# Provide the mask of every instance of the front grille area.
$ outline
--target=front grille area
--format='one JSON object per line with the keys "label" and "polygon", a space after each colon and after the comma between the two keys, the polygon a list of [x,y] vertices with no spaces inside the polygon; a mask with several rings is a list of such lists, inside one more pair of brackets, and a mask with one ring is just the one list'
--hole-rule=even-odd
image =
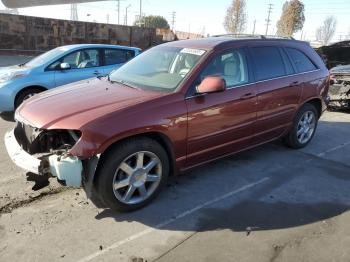
{"label": "front grille area", "polygon": [[[65,151],[71,149],[75,145],[76,141],[73,136],[69,132],[69,130],[43,130],[36,128],[30,126],[20,122],[17,122],[15,129],[15,136],[18,142],[25,151],[30,154],[36,154],[49,153],[60,150]],[[80,138],[82,132],[78,131],[73,131],[76,137]]]}

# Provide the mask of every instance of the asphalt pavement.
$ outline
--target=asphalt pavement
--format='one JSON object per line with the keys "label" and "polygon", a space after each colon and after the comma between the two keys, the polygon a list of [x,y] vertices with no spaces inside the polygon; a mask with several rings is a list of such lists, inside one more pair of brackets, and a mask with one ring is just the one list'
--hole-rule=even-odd
{"label": "asphalt pavement", "polygon": [[[55,179],[50,179],[49,184],[17,168],[7,156],[3,143],[0,144],[0,261],[192,261],[350,261],[350,190],[350,113],[328,112],[321,119],[315,138],[309,146],[302,150],[292,150],[285,147],[278,141],[202,166],[178,177],[171,178],[163,193],[149,206],[133,213],[123,214],[97,208],[87,199],[83,190],[65,188],[59,185]],[[0,120],[0,137],[14,124]]]}

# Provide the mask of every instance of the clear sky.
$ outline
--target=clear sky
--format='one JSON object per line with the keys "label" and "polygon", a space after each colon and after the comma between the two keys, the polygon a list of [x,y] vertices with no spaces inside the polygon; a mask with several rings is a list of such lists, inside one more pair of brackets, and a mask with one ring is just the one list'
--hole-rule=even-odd
{"label": "clear sky", "polygon": [[[218,34],[225,33],[223,26],[223,22],[226,11],[232,0],[176,0],[171,1],[161,0],[143,0],[143,13],[146,15],[161,15],[171,21],[171,13],[176,11],[176,17],[175,30],[188,31],[195,33]],[[324,18],[330,15],[334,15],[337,19],[337,31],[333,41],[337,41],[345,36],[350,34],[350,0],[303,0],[305,7],[305,15],[306,19],[303,30],[304,39],[313,40],[315,37],[315,30],[322,22]],[[246,33],[252,33],[254,21],[256,19],[256,33],[265,34],[265,21],[267,14],[268,4],[273,4],[269,34],[274,34],[276,30],[276,23],[280,17],[284,0],[246,0],[247,6],[248,21]],[[106,22],[108,14],[110,23],[117,23],[117,2],[115,1],[108,1],[79,4],[78,8],[79,20],[88,21]],[[70,5],[59,5],[55,6],[37,7],[19,9],[20,14],[27,15],[67,19],[70,19]],[[130,5],[128,19],[128,24],[132,24],[135,18],[139,13],[139,0],[121,0],[121,16],[120,20],[123,24],[125,13],[125,7]],[[295,34],[295,38],[301,38],[301,31]],[[0,2],[0,9],[4,8]]]}

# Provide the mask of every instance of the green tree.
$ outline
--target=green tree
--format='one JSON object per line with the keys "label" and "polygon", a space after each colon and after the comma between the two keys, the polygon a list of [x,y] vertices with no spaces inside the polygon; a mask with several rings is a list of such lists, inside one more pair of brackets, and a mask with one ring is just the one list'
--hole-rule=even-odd
{"label": "green tree", "polygon": [[164,17],[160,16],[155,16],[151,15],[149,16],[145,16],[140,19],[135,21],[134,25],[138,25],[146,27],[153,28],[169,29],[170,27],[168,22]]}
{"label": "green tree", "polygon": [[245,0],[233,0],[231,4],[227,9],[226,18],[225,16],[224,25],[225,29],[228,33],[237,34],[242,33],[245,29],[247,21],[246,7],[246,3]]}
{"label": "green tree", "polygon": [[277,23],[277,34],[281,36],[286,36],[290,37],[291,36],[296,32],[302,29],[305,21],[304,10],[304,5],[301,1],[297,0],[292,0],[290,1],[286,1],[283,6],[281,18],[280,19]]}

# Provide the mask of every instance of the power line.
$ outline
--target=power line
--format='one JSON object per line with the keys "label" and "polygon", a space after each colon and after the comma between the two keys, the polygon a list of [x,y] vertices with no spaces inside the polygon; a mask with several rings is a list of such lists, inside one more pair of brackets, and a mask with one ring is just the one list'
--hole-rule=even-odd
{"label": "power line", "polygon": [[266,21],[266,30],[265,35],[269,34],[268,33],[268,29],[271,22],[270,16],[273,9],[273,4],[269,4],[268,13],[268,15]]}

